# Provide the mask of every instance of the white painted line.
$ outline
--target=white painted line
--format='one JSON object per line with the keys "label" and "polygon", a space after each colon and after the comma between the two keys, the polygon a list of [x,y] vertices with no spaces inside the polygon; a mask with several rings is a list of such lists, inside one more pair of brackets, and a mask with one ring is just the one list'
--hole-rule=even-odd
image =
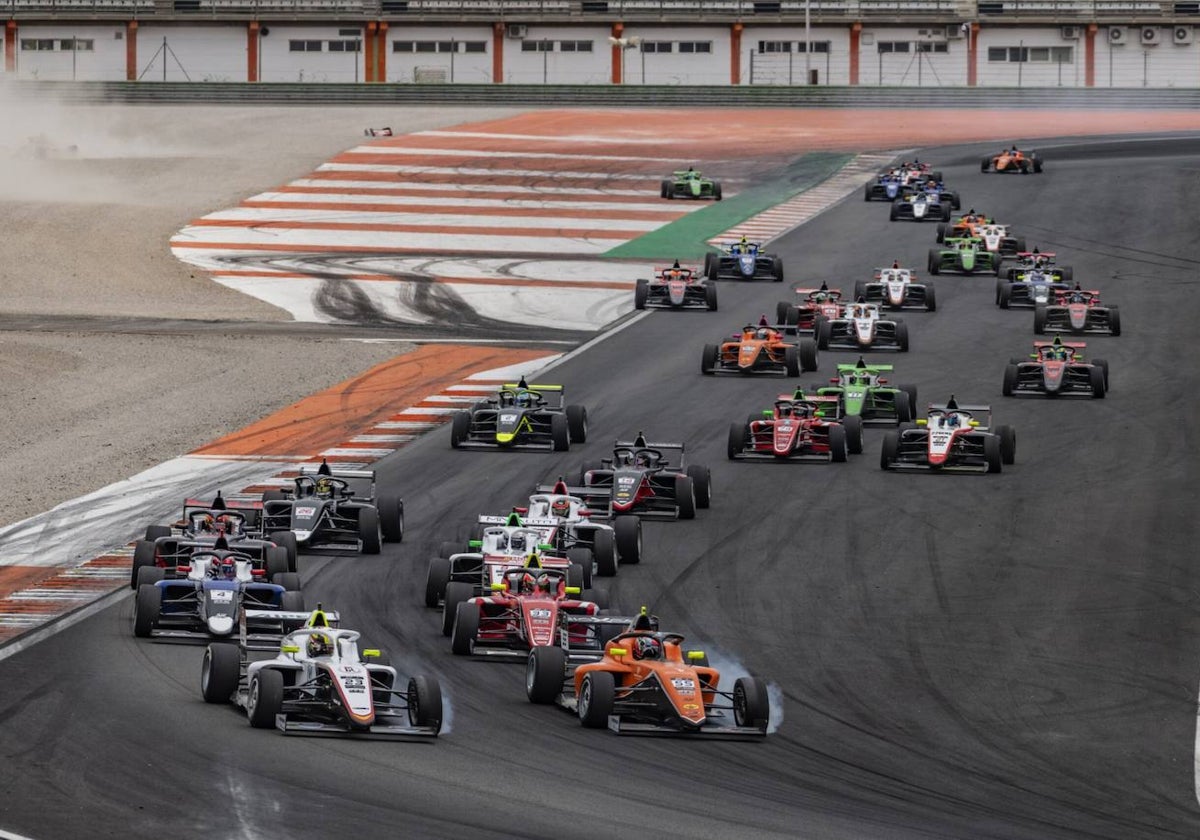
{"label": "white painted line", "polygon": [[318,453],[322,457],[337,456],[350,456],[366,458],[370,458],[372,461],[381,459],[393,453],[396,448],[368,448],[350,447],[342,448],[337,447],[325,450]]}
{"label": "white painted line", "polygon": [[[509,169],[469,167],[436,167],[372,164],[326,163],[319,166],[316,171],[333,172],[371,172],[405,174],[452,175],[468,178],[477,177],[481,178],[494,177],[545,178],[553,180],[577,179],[604,182],[613,180],[636,181],[658,181],[657,176],[620,173],[577,171]],[[645,195],[658,195],[658,190],[646,190]],[[470,186],[468,181],[462,186]]]}
{"label": "white painted line", "polygon": [[208,243],[229,243],[236,247],[224,253],[256,250],[254,246],[323,247],[418,250],[430,252],[459,250],[465,248],[484,253],[600,254],[628,240],[634,236],[606,238],[594,240],[555,236],[552,230],[543,235],[495,235],[471,234],[466,238],[462,232],[431,230],[407,233],[354,230],[312,230],[212,227],[187,227],[169,242],[171,249],[185,251],[194,246],[202,246]]}
{"label": "white painted line", "polygon": [[[420,136],[462,138],[475,138],[495,140],[516,140],[526,142],[627,144],[632,145],[661,145],[661,138],[631,137],[620,134],[608,135],[568,135],[554,136],[442,130],[427,130],[412,133],[412,136]],[[698,140],[678,138],[672,138],[672,144],[694,143]]]}
{"label": "white painted line", "polygon": [[[598,187],[542,186],[448,183],[409,181],[383,182],[379,181],[320,179],[298,179],[289,183],[289,187],[379,190],[418,190],[423,191],[516,193],[535,195],[552,195],[556,196],[579,195],[647,197],[656,194],[644,189],[639,190]],[[700,209],[709,205],[696,204],[694,209]],[[692,203],[678,202],[690,207]]]}
{"label": "white painted line", "polygon": [[397,155],[416,155],[462,157],[533,158],[608,161],[668,162],[674,164],[679,159],[675,157],[652,157],[580,154],[527,151],[515,151],[408,147],[387,145],[373,146],[356,146],[343,154]]}
{"label": "white painted line", "polygon": [[426,208],[434,208],[443,206],[509,209],[573,210],[585,215],[598,210],[638,213],[656,212],[672,219],[704,208],[698,203],[666,205],[659,203],[584,201],[492,198],[425,197],[421,196],[290,192],[268,192],[252,196],[248,201],[284,204],[303,203],[335,204],[415,206]]}
{"label": "white painted line", "polygon": [[410,434],[362,434],[350,438],[349,443],[403,443],[412,441],[415,436]]}
{"label": "white painted line", "polygon": [[501,213],[476,215],[421,212],[400,212],[238,207],[209,214],[203,217],[205,221],[227,221],[250,222],[285,226],[290,222],[377,225],[385,224],[428,227],[435,231],[440,228],[474,226],[493,228],[510,228],[517,232],[545,230],[548,235],[556,235],[558,228],[574,228],[592,231],[626,231],[634,235],[650,231],[667,224],[671,219],[652,220],[591,218],[586,215],[530,216],[512,216]]}
{"label": "white painted line", "polygon": [[445,403],[454,404],[465,404],[475,402],[477,397],[469,395],[462,396],[449,394],[437,394],[426,397],[421,401],[426,402]]}
{"label": "white painted line", "polygon": [[418,432],[434,428],[442,423],[435,421],[422,422],[418,421],[385,421],[375,425],[373,428],[384,429],[411,429]]}

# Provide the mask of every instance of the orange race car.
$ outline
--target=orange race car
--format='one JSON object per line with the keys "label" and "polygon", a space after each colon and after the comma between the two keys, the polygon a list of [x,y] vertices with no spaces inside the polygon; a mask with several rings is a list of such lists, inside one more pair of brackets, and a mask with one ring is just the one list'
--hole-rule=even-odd
{"label": "orange race car", "polygon": [[719,373],[780,373],[792,377],[799,376],[801,371],[816,371],[818,363],[816,342],[810,338],[802,338],[797,345],[784,342],[782,327],[774,327],[767,324],[765,316],[761,316],[758,326],[749,323],[739,332],[720,344],[707,344],[703,347],[701,373],[708,375]]}
{"label": "orange race car", "polygon": [[704,652],[683,649],[684,636],[657,631],[657,620],[643,611],[625,630],[607,643],[600,660],[577,666],[572,674],[564,667],[562,657],[541,652],[552,648],[534,648],[527,659],[526,688],[531,703],[555,703],[577,714],[583,727],[607,728],[619,733],[648,734],[671,734],[734,738],[758,738],[766,735],[770,716],[770,700],[763,680],[747,676],[736,679],[730,691],[719,688],[720,672],[709,665]]}
{"label": "orange race car", "polygon": [[1002,151],[998,154],[982,158],[981,165],[981,172],[986,173],[992,170],[998,173],[1005,172],[1018,172],[1022,174],[1035,173],[1041,173],[1043,164],[1042,160],[1036,152],[1018,150],[1015,145],[1010,148]]}

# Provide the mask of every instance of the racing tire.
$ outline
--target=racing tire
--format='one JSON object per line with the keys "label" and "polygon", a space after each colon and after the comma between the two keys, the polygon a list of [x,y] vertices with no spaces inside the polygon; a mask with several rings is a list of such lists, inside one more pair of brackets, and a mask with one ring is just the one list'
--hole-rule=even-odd
{"label": "racing tire", "polygon": [[226,643],[212,643],[207,646],[202,664],[201,681],[201,693],[205,702],[214,704],[219,703],[229,703],[239,684],[241,663],[240,658],[240,650],[236,644]]}
{"label": "racing tire", "polygon": [[588,486],[586,479],[588,473],[594,471],[603,469],[603,463],[600,461],[585,461],[581,467],[578,484],[581,486]]}
{"label": "racing tire", "polygon": [[991,165],[991,158],[986,157],[981,160],[981,172],[986,174],[989,170]]}
{"label": "racing tire", "polygon": [[250,682],[247,700],[247,713],[250,725],[255,728],[274,728],[276,724],[276,716],[282,711],[284,681],[281,671],[271,668],[263,668],[256,672]]}
{"label": "racing tire", "polygon": [[1039,335],[1045,334],[1045,329],[1047,317],[1047,310],[1045,304],[1039,304],[1035,306],[1034,315],[1034,324],[1033,328],[1034,334]]}
{"label": "racing tire", "polygon": [[863,421],[861,416],[855,415],[844,416],[841,422],[846,431],[848,452],[851,454],[862,454],[864,446]]}
{"label": "racing tire", "polygon": [[431,559],[428,568],[424,600],[426,607],[435,608],[443,598],[449,582],[451,571],[451,565],[449,559],[441,557]]}
{"label": "racing tire", "polygon": [[531,649],[526,662],[525,688],[528,700],[532,703],[544,705],[553,703],[562,690],[567,666],[567,656],[561,648],[554,646],[538,646]]}
{"label": "racing tire", "polygon": [[264,566],[268,581],[274,582],[278,576],[289,572],[289,567],[286,549],[275,547],[270,547],[265,550],[264,555]]}
{"label": "racing tire", "polygon": [[1001,280],[997,280],[997,290],[996,301],[1000,309],[1009,309],[1011,300],[1012,290],[1011,285]]}
{"label": "racing tire", "polygon": [[674,187],[672,184],[667,190],[665,197],[669,200],[674,200],[676,197]]}
{"label": "racing tire", "polygon": [[458,605],[470,599],[474,593],[474,587],[469,583],[458,581],[451,581],[446,586],[442,620],[442,632],[444,636],[450,637],[453,629],[453,625],[457,612]]}
{"label": "racing tire", "polygon": [[287,592],[296,592],[300,591],[301,585],[299,574],[292,572],[281,572],[273,577],[271,582],[283,588]]}
{"label": "racing tire", "polygon": [[1013,427],[1006,425],[1002,425],[997,428],[996,433],[999,442],[1001,462],[1005,465],[1011,465],[1015,463],[1016,443],[1016,435]]}
{"label": "racing tire", "polygon": [[948,201],[940,205],[942,210],[942,217],[945,222],[950,222],[952,217],[953,207],[951,202]]}
{"label": "racing tire", "polygon": [[998,437],[994,435],[986,435],[984,438],[984,457],[988,473],[997,473],[1001,472],[1002,468],[1001,445]]}
{"label": "racing tire", "polygon": [[1092,390],[1092,398],[1101,399],[1105,397],[1106,389],[1106,384],[1104,380],[1104,370],[1096,366],[1089,368],[1089,378]]}
{"label": "racing tire", "polygon": [[897,343],[900,352],[908,352],[909,348],[909,336],[906,322],[898,321],[895,325]]}
{"label": "racing tire", "polygon": [[661,181],[660,188],[660,198],[667,199],[672,191],[672,182],[665,179]]}
{"label": "racing tire", "polygon": [[719,264],[720,262],[718,258],[714,258],[705,274],[705,278],[707,281],[716,282],[719,280]]}
{"label": "racing tire", "polygon": [[714,344],[707,344],[703,346],[702,354],[701,373],[707,375],[712,375],[716,367],[719,351],[719,347]]}
{"label": "racing tire", "polygon": [[939,275],[940,271],[941,252],[936,249],[930,249],[928,253],[927,264],[928,273],[935,276]]}
{"label": "racing tire", "polygon": [[148,585],[153,585],[165,579],[165,569],[155,566],[144,567],[144,566],[138,570],[138,575],[137,586]]}
{"label": "racing tire", "polygon": [[713,264],[717,257],[713,252],[710,251],[705,253],[703,268],[702,274],[706,277],[709,275]]}
{"label": "racing tire", "polygon": [[1061,268],[1060,273],[1063,282],[1068,284],[1073,283],[1073,267],[1068,266]]}
{"label": "racing tire", "polygon": [[572,404],[566,406],[566,415],[570,440],[571,443],[585,443],[587,438],[587,414],[585,406]]}
{"label": "racing tire", "polygon": [[694,519],[696,514],[696,501],[695,492],[692,480],[689,476],[680,474],[675,476],[675,498],[678,511],[678,518],[684,520]]}
{"label": "racing tire", "polygon": [[471,416],[470,412],[460,411],[454,414],[452,418],[451,429],[451,448],[458,449],[461,445],[468,437],[471,424]]}
{"label": "racing tire", "polygon": [[886,433],[882,441],[880,465],[882,470],[888,470],[892,469],[897,459],[900,433],[897,431],[891,431]]}
{"label": "racing tire", "polygon": [[732,701],[735,723],[740,727],[758,728],[765,731],[769,724],[770,708],[769,697],[765,683],[760,678],[750,677],[740,677],[735,682]]}
{"label": "racing tire", "polygon": [[570,580],[571,576],[568,571],[568,585],[584,588],[591,588],[595,562],[594,552],[589,548],[573,548],[566,551],[566,556],[572,567],[577,566],[580,570],[575,580]]}
{"label": "racing tire", "polygon": [[601,528],[595,530],[592,547],[592,551],[595,563],[595,574],[602,577],[611,577],[617,575],[619,563],[614,533],[611,529]]}
{"label": "racing tire", "polygon": [[1025,237],[1016,237],[1016,252],[1021,253],[1027,252],[1026,241]]}
{"label": "racing tire", "polygon": [[153,542],[160,538],[170,536],[171,532],[170,526],[160,525],[152,525],[147,526],[144,539]]}
{"label": "racing tire", "polygon": [[785,306],[781,323],[790,328],[794,331],[798,326],[800,318],[800,311],[798,306],[780,303]]}
{"label": "racing tire", "polygon": [[[817,371],[819,359],[819,342],[809,338],[802,338],[797,345],[800,368],[803,372]],[[828,346],[830,328],[828,321],[821,321],[824,325],[826,344]]]}
{"label": "racing tire", "polygon": [[889,221],[895,221],[899,219],[899,210],[897,204],[898,198],[896,202],[894,200],[890,208]]}
{"label": "racing tire", "polygon": [[636,280],[634,299],[634,305],[636,310],[644,310],[645,308],[649,293],[649,281],[643,278]]}
{"label": "racing tire", "polygon": [[747,438],[749,437],[747,425],[735,422],[731,424],[728,435],[727,448],[727,456],[729,460],[737,460],[744,450]]}
{"label": "racing tire", "polygon": [[1113,305],[1109,307],[1109,320],[1110,334],[1114,337],[1120,336],[1121,332],[1120,319],[1120,314],[1117,306]]}
{"label": "racing tire", "polygon": [[1017,365],[1011,363],[1006,366],[1003,379],[1002,388],[1002,395],[1008,397],[1013,396],[1018,379],[1018,369]]}
{"label": "racing tire", "polygon": [[451,650],[454,655],[463,656],[470,655],[473,651],[473,645],[478,633],[480,622],[479,606],[468,602],[462,602],[457,605],[451,637]]}
{"label": "racing tire", "polygon": [[577,700],[577,713],[582,726],[589,728],[603,728],[607,727],[609,717],[612,713],[615,699],[615,679],[611,672],[599,670],[589,672],[584,676]]}
{"label": "racing tire", "polygon": [[818,315],[814,317],[813,331],[814,339],[816,343],[818,350],[828,350],[831,337],[832,328],[830,322],[824,316]]}
{"label": "racing tire", "polygon": [[931,312],[936,311],[937,308],[935,287],[930,282],[925,285],[925,310]]}
{"label": "racing tire", "polygon": [[915,386],[901,386],[894,396],[894,402],[898,423],[912,422],[915,407],[914,402],[914,397],[908,392],[907,388],[912,388],[915,393]]}
{"label": "racing tire", "polygon": [[[946,230],[950,226],[943,222],[941,222],[937,225],[935,241],[940,244],[944,242]],[[930,253],[933,254],[935,249],[931,249]]]}
{"label": "racing tire", "polygon": [[288,494],[282,490],[268,490],[263,492],[262,497],[263,502],[283,501],[288,499]]}
{"label": "racing tire", "polygon": [[991,269],[994,276],[998,278],[1001,274],[1003,261],[1003,257],[994,257],[992,263],[992,267]]}
{"label": "racing tire", "polygon": [[1034,173],[1041,173],[1043,165],[1042,159],[1036,154],[1031,152],[1030,157],[1032,164]]}
{"label": "racing tire", "polygon": [[135,545],[131,570],[130,588],[135,590],[138,585],[138,576],[140,568],[151,567],[156,567],[156,543],[148,540],[138,540]]}
{"label": "racing tire", "polygon": [[847,461],[848,451],[848,437],[846,428],[839,424],[832,424],[828,430],[828,438],[831,462],[840,463]]}
{"label": "racing tire", "polygon": [[708,283],[705,287],[705,301],[709,311],[718,311],[718,297],[717,286],[713,283]]}
{"label": "racing tire", "polygon": [[441,543],[439,551],[439,558],[448,558],[455,554],[464,552],[470,548],[464,549],[463,543],[458,541],[445,541]]}
{"label": "racing tire", "polygon": [[362,545],[361,552],[365,555],[376,555],[380,553],[382,541],[382,533],[378,508],[372,507],[360,507],[358,517],[358,535]]}
{"label": "racing tire", "polygon": [[288,562],[288,571],[297,572],[298,542],[295,533],[291,531],[278,531],[270,533],[269,538],[277,547],[281,547],[287,552]]}
{"label": "racing tire", "polygon": [[872,185],[873,184],[869,183],[864,186],[864,201],[868,202],[871,201],[872,189]]}
{"label": "racing tire", "polygon": [[687,467],[687,475],[691,478],[695,495],[697,509],[709,509],[711,500],[711,471],[705,466],[694,464]]}
{"label": "racing tire", "polygon": [[550,429],[553,451],[568,451],[571,442],[570,425],[566,416],[562,414],[552,414],[550,418]]}
{"label": "racing tire", "polygon": [[716,201],[721,201],[723,196],[722,191],[722,187],[719,181],[713,181],[713,196]]}
{"label": "racing tire", "polygon": [[951,200],[953,209],[957,211],[957,210],[961,210],[961,202],[960,195],[956,192],[951,193],[952,198]]}
{"label": "racing tire", "polygon": [[289,590],[281,594],[281,610],[287,612],[305,612],[305,606],[303,593],[297,590]]}
{"label": "racing tire", "polygon": [[402,541],[404,528],[404,516],[402,500],[395,496],[388,495],[379,497],[377,504],[377,510],[381,523],[383,540],[389,543],[398,543]]}
{"label": "racing tire", "polygon": [[139,586],[136,593],[135,608],[133,618],[133,632],[136,638],[149,638],[161,614],[161,594],[159,588],[151,584],[144,584]]}
{"label": "racing tire", "polygon": [[773,282],[782,282],[784,279],[784,271],[782,258],[778,256],[773,256],[772,258],[771,273]]}
{"label": "racing tire", "polygon": [[1103,371],[1103,377],[1106,391],[1110,390],[1110,386],[1109,365],[1107,361],[1103,359],[1094,359],[1092,362],[1093,365],[1102,369]]}
{"label": "racing tire", "polygon": [[589,588],[581,591],[579,596],[579,600],[593,603],[601,610],[605,610],[609,608],[610,602],[609,595],[606,590]]}
{"label": "racing tire", "polygon": [[859,280],[855,282],[854,291],[854,301],[866,297],[866,282]]}
{"label": "racing tire", "polygon": [[619,562],[623,564],[635,565],[641,562],[642,539],[640,518],[632,515],[620,515],[613,520],[613,530]]}
{"label": "racing tire", "polygon": [[788,377],[798,377],[801,372],[801,368],[797,346],[786,346],[784,353],[784,364],[785,372]]}
{"label": "racing tire", "polygon": [[440,732],[443,721],[443,700],[439,682],[435,677],[426,675],[417,675],[410,678],[407,691],[407,701],[409,721],[411,726],[431,728],[435,734]]}

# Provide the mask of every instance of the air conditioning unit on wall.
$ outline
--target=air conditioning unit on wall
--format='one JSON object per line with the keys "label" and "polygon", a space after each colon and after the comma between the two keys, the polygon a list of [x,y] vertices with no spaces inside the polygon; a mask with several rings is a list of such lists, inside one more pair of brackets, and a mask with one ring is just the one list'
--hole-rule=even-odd
{"label": "air conditioning unit on wall", "polygon": [[1061,38],[1065,40],[1078,40],[1080,37],[1080,33],[1081,27],[1077,26],[1062,26],[1060,29]]}
{"label": "air conditioning unit on wall", "polygon": [[971,26],[967,23],[960,24],[947,24],[944,36],[948,39],[961,39],[965,37]]}
{"label": "air conditioning unit on wall", "polygon": [[1110,45],[1122,45],[1126,43],[1127,39],[1127,33],[1124,27],[1108,27],[1108,41]]}
{"label": "air conditioning unit on wall", "polygon": [[1161,30],[1157,27],[1148,26],[1140,28],[1140,41],[1142,45],[1156,45],[1160,43],[1161,37]]}
{"label": "air conditioning unit on wall", "polygon": [[527,26],[523,24],[508,24],[506,28],[506,34],[509,39],[525,39],[527,32]]}
{"label": "air conditioning unit on wall", "polygon": [[1175,45],[1189,45],[1193,43],[1193,27],[1189,26],[1177,26],[1173,27],[1172,39]]}

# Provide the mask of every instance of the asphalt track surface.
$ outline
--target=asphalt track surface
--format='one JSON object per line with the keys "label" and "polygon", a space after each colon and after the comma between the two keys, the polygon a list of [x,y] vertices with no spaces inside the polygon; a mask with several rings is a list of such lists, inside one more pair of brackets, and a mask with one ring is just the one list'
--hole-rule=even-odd
{"label": "asphalt track surface", "polygon": [[[719,313],[655,313],[558,368],[552,376],[590,409],[590,442],[562,455],[452,452],[442,428],[380,464],[384,479],[405,494],[410,529],[403,545],[377,558],[302,558],[306,598],[333,606],[405,670],[437,673],[453,706],[452,726],[436,743],[403,744],[293,738],[251,729],[234,709],[203,705],[198,694],[201,648],[135,642],[130,631],[132,598],[0,663],[0,827],[34,837],[569,837],[1038,838],[1193,838],[1200,835],[1193,766],[1200,651],[1196,564],[1197,322],[1194,194],[1200,151],[1196,140],[1047,148],[1044,175],[981,176],[975,147],[930,153],[970,205],[1017,225],[1030,243],[1053,249],[1122,309],[1124,336],[1092,338],[1088,350],[1111,361],[1113,390],[1105,401],[1006,400],[999,395],[1004,363],[1032,342],[1032,312],[997,310],[991,277],[937,279],[939,312],[908,314],[913,350],[893,357],[898,381],[918,383],[922,402],[948,397],[994,403],[998,420],[1017,428],[1017,464],[996,476],[884,474],[877,463],[882,431],[867,430],[867,452],[842,465],[729,463],[723,455],[727,426],[794,384],[782,379],[701,377],[699,346],[774,308],[785,287],[801,281],[860,277],[895,258],[923,268],[934,225],[887,222],[887,206],[850,199],[777,243],[790,275],[786,285],[722,286]],[[637,432],[683,440],[714,472],[714,503],[693,523],[647,524],[644,563],[622,569],[611,590],[626,610],[648,603],[665,624],[783,688],[782,726],[762,743],[685,742],[585,731],[565,712],[526,703],[520,666],[455,659],[419,596],[428,557],[443,538],[464,532],[473,515],[518,503],[532,485],[604,453],[614,437]],[[823,353],[817,383],[852,354]]]}

